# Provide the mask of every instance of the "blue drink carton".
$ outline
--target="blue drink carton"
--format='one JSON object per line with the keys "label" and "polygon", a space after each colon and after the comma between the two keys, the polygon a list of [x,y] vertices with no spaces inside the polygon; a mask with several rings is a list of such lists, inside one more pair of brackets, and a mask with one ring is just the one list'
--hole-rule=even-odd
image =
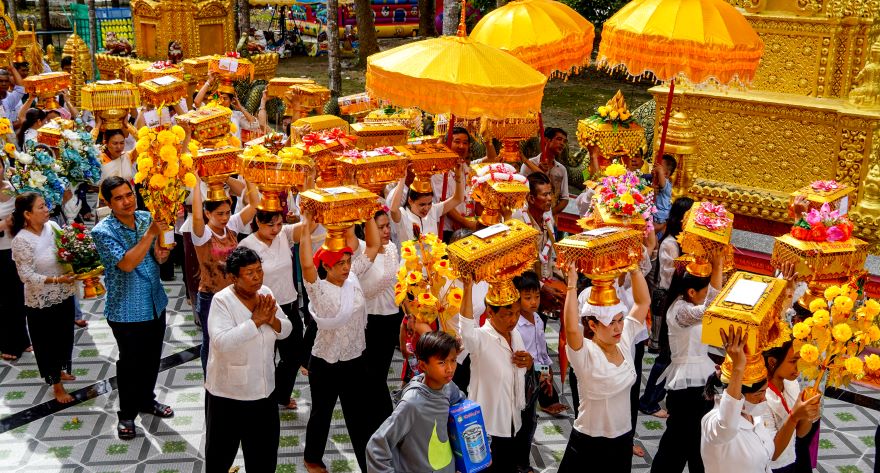
{"label": "blue drink carton", "polygon": [[491,462],[491,454],[489,446],[489,437],[486,430],[480,406],[472,401],[466,399],[450,407],[449,418],[449,435],[456,464],[456,471],[462,473],[473,473],[482,471],[488,468]]}

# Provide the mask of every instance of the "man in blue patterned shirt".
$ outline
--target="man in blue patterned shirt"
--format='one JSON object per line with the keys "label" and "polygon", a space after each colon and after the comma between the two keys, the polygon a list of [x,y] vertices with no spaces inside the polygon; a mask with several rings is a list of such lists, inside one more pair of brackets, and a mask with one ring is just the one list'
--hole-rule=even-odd
{"label": "man in blue patterned shirt", "polygon": [[157,237],[162,233],[164,225],[153,221],[149,213],[136,210],[136,197],[130,183],[120,177],[112,176],[103,181],[100,190],[102,196],[112,210],[112,214],[96,225],[92,232],[99,256],[105,269],[105,282],[107,289],[105,315],[119,347],[117,366],[117,382],[119,393],[119,404],[117,432],[120,439],[127,440],[136,436],[134,420],[138,413],[146,413],[165,418],[175,415],[170,407],[157,402],[154,390],[158,374],[166,325],[165,311],[168,301],[159,276],[159,265],[169,257],[170,250],[160,247]]}

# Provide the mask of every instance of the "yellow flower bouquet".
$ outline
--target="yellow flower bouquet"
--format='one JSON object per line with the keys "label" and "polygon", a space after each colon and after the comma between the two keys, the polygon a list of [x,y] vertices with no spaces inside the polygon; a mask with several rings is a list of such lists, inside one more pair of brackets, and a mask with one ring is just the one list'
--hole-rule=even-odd
{"label": "yellow flower bouquet", "polygon": [[[792,326],[792,334],[795,340],[793,347],[801,355],[797,367],[805,379],[815,381],[811,388],[814,393],[823,392],[822,386],[823,380],[826,386],[839,387],[848,385],[854,380],[861,380],[865,375],[865,362],[858,355],[868,345],[880,341],[880,329],[877,325],[877,316],[880,312],[880,302],[870,298],[862,305],[856,308],[854,304],[858,297],[858,290],[854,285],[845,284],[840,286],[831,286],[826,289],[822,297],[814,300],[810,305],[812,316]],[[871,359],[869,366],[880,368],[880,360]]]}
{"label": "yellow flower bouquet", "polygon": [[[185,132],[182,127],[175,125],[169,130],[165,130],[160,127],[156,128],[142,127],[138,132],[138,140],[136,146],[138,152],[137,171],[134,177],[135,184],[142,184],[140,192],[145,204],[156,221],[166,223],[169,227],[173,226],[186,196],[185,187],[195,188],[197,181],[193,172],[193,156],[197,154],[197,145],[191,142],[188,150],[184,150],[182,144],[185,138]],[[162,244],[169,245],[173,242],[173,231],[169,239],[167,234],[163,236]]]}
{"label": "yellow flower bouquet", "polygon": [[439,319],[440,329],[455,336],[456,330],[447,322],[459,312],[462,302],[462,290],[451,285],[456,276],[450,266],[445,244],[433,233],[422,234],[419,239],[401,242],[401,256],[405,263],[398,272],[398,282],[395,287],[395,301],[399,306],[410,294],[414,298],[413,303],[416,309],[414,314],[418,321],[430,324]]}

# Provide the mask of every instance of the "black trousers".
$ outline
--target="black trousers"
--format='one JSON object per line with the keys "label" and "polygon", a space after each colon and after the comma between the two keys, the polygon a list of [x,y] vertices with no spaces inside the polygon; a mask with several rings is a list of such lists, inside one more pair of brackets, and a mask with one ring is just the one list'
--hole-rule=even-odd
{"label": "black trousers", "polygon": [[11,256],[11,250],[0,250],[0,286],[5,289],[4,294],[0,301],[0,314],[2,312],[3,328],[0,332],[0,353],[20,357],[26,348],[32,344],[28,333],[26,313],[24,303],[24,290],[23,285],[18,275],[16,266]]}
{"label": "black trousers", "polygon": [[297,308],[298,303],[294,302],[280,306],[282,310],[291,322],[293,327],[290,335],[284,339],[276,341],[275,346],[279,359],[276,365],[275,376],[275,388],[270,398],[280,405],[288,405],[298,372],[301,365],[303,340],[303,323]]}
{"label": "black trousers", "polygon": [[323,464],[323,456],[328,436],[334,408],[338,398],[341,403],[344,419],[360,469],[366,473],[365,448],[370,435],[367,425],[369,416],[362,394],[366,382],[367,358],[363,354],[355,359],[331,363],[312,355],[309,365],[309,381],[312,403],[312,410],[307,424],[306,439],[303,456],[305,462]]}
{"label": "black trousers", "polygon": [[372,417],[369,427],[371,435],[393,412],[393,406],[387,383],[388,379],[388,373],[396,346],[399,342],[400,327],[403,317],[402,311],[392,315],[383,315],[369,314],[366,330],[367,384],[368,397],[370,398],[370,410]]}
{"label": "black trousers", "polygon": [[562,460],[558,469],[558,473],[581,473],[587,471],[593,471],[605,473],[630,473],[632,465],[632,443],[633,433],[629,432],[616,438],[596,437],[588,436],[572,428],[570,437]]}
{"label": "black trousers", "polygon": [[[539,403],[539,396],[537,392],[531,399],[527,399],[527,405],[521,412],[521,418],[522,422],[521,427],[515,437],[516,444],[514,452],[515,456],[516,466],[520,469],[524,470],[530,466],[532,445],[537,426],[537,406]],[[543,392],[539,385],[539,392]]]}
{"label": "black trousers", "polygon": [[466,397],[468,394],[468,389],[471,371],[470,367],[471,363],[470,355],[468,355],[457,367],[453,377],[453,382],[464,394]]}
{"label": "black trousers", "polygon": [[119,347],[119,356],[117,362],[117,383],[120,409],[117,414],[120,420],[133,420],[139,412],[151,410],[155,402],[155,386],[158,375],[166,326],[166,315],[164,309],[161,314],[151,320],[142,322],[108,322]]}
{"label": "black trousers", "polygon": [[501,437],[491,436],[491,442],[490,446],[492,461],[491,465],[484,471],[492,473],[517,473],[517,451],[518,445],[516,437]]}
{"label": "black trousers", "polygon": [[667,410],[669,414],[666,424],[666,429],[661,438],[651,469],[652,473],[681,473],[686,464],[690,473],[701,473],[705,471],[700,452],[701,432],[701,421],[704,415],[711,410],[713,403],[704,399],[703,395],[704,387],[691,387],[686,389],[670,390],[667,395]]}
{"label": "black trousers", "polygon": [[276,468],[280,431],[280,421],[277,407],[271,398],[247,401],[235,400],[214,395],[206,391],[205,411],[206,415],[205,468],[207,473],[227,473],[232,466],[239,448],[241,445],[246,470],[256,472],[274,472]]}
{"label": "black trousers", "polygon": [[61,371],[70,372],[74,337],[74,299],[72,295],[60,303],[44,308],[26,308],[27,320],[34,348],[34,352],[40,374],[48,384],[52,385],[61,382]]}
{"label": "black trousers", "polygon": [[631,424],[633,433],[635,436],[638,414],[638,405],[641,382],[643,374],[642,371],[642,367],[646,341],[643,341],[635,345],[634,366],[637,377],[635,382],[631,389],[630,396],[631,418]]}

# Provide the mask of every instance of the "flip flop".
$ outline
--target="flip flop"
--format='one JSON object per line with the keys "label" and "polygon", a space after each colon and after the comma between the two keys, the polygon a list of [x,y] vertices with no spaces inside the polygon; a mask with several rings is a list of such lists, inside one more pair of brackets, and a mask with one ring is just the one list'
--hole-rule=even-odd
{"label": "flip flop", "polygon": [[155,402],[151,408],[147,410],[140,412],[152,414],[157,417],[164,418],[170,418],[174,416],[174,411],[170,406]]}
{"label": "flip flop", "polygon": [[1,356],[3,360],[10,361],[14,361],[18,359],[19,358],[13,355],[7,354],[3,353],[5,354],[0,355],[0,358]]}
{"label": "flip flop", "polygon": [[133,420],[120,420],[117,425],[117,435],[120,440],[133,440],[136,436],[136,428]]}

